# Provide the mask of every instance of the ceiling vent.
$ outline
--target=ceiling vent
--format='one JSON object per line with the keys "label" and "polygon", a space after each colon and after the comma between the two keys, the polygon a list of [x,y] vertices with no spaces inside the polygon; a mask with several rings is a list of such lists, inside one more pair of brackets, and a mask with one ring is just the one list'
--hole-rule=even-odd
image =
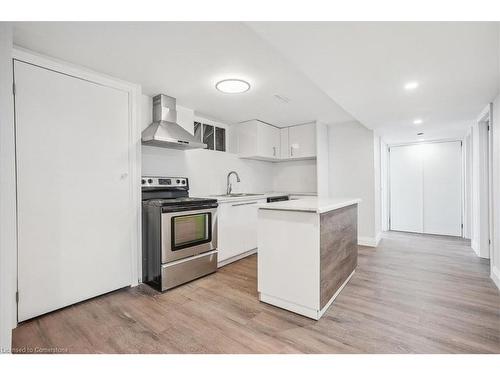
{"label": "ceiling vent", "polygon": [[289,103],[291,99],[288,98],[288,97],[277,94],[274,94],[274,98],[275,98],[280,101],[284,103]]}

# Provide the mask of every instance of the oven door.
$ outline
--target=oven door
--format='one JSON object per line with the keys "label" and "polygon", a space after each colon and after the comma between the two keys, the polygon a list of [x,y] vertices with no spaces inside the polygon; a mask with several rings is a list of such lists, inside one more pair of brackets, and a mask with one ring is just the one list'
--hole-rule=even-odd
{"label": "oven door", "polygon": [[162,238],[161,242],[162,248],[162,264],[217,249],[217,208],[208,208],[206,209],[195,209],[187,211],[169,212],[162,213],[161,218]]}

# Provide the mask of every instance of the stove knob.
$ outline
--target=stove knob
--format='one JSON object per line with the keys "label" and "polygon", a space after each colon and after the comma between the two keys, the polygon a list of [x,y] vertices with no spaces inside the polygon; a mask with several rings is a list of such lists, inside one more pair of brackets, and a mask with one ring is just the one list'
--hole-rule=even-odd
{"label": "stove knob", "polygon": [[178,180],[177,178],[176,183],[179,184],[180,182],[179,178]]}
{"label": "stove knob", "polygon": [[185,180],[184,180],[182,180],[182,184],[184,184],[185,186],[186,182]]}
{"label": "stove knob", "polygon": [[141,181],[142,184],[145,184],[146,182],[145,178],[144,180],[143,178]]}
{"label": "stove knob", "polygon": [[152,182],[153,184],[153,180],[152,179],[148,179],[147,182],[151,184]]}

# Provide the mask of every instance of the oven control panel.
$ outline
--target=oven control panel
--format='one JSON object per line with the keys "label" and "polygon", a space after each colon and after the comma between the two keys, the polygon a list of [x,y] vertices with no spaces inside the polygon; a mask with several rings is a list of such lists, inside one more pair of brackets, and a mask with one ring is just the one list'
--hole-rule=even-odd
{"label": "oven control panel", "polygon": [[141,186],[144,187],[181,187],[188,188],[188,179],[184,177],[169,177],[147,176],[142,176],[141,181]]}

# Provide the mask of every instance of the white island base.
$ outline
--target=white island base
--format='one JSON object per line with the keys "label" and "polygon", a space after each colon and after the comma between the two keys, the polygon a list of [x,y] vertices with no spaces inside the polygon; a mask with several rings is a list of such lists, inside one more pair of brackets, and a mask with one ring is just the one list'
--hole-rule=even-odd
{"label": "white island base", "polygon": [[313,319],[319,320],[354,274],[357,262],[357,199],[339,200],[326,200],[308,199],[306,200],[278,202],[260,206],[258,216],[258,250],[258,288],[259,300]]}

